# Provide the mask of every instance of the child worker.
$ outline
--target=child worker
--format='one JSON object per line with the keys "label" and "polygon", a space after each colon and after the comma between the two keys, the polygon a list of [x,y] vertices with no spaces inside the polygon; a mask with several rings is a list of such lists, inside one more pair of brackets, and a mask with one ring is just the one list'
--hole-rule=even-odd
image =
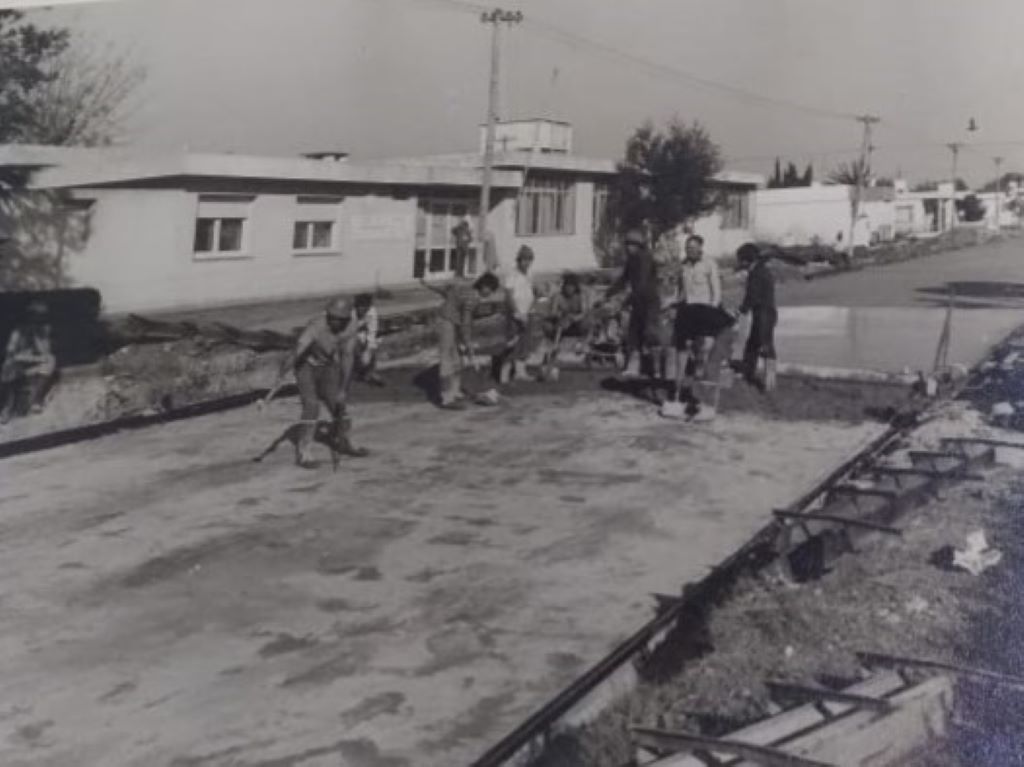
{"label": "child worker", "polygon": [[[474,310],[481,301],[490,298],[500,287],[500,282],[495,274],[488,271],[471,284],[459,279],[439,289],[424,282],[425,286],[441,295],[444,299],[438,320],[440,396],[440,408],[448,410],[460,410],[465,408],[462,377],[466,359],[470,364],[475,370],[474,356],[475,350],[472,340],[472,325]],[[499,397],[497,390],[493,385],[483,391],[474,393],[475,402],[482,405],[493,405],[498,403]]]}
{"label": "child worker", "polygon": [[356,366],[356,374],[359,379],[375,386],[383,386],[384,382],[376,372],[377,354],[379,343],[379,316],[374,303],[374,296],[368,292],[355,296],[354,306],[357,335]]}
{"label": "child worker", "polygon": [[[778,314],[775,298],[775,278],[768,264],[771,255],[753,243],[746,243],[737,250],[738,267],[748,270],[744,300],[739,309],[740,314],[751,313],[750,332],[743,352],[743,373],[748,382],[762,385],[765,391],[773,391],[776,384],[776,355],[774,335]],[[759,382],[757,376],[760,358],[765,359],[765,371],[763,381]]]}
{"label": "child worker", "polygon": [[567,271],[563,276],[559,290],[552,298],[548,314],[543,323],[545,349],[542,373],[544,377],[556,380],[558,375],[555,365],[561,341],[565,338],[575,338],[579,347],[585,341],[590,339],[592,330],[591,303],[576,274]]}

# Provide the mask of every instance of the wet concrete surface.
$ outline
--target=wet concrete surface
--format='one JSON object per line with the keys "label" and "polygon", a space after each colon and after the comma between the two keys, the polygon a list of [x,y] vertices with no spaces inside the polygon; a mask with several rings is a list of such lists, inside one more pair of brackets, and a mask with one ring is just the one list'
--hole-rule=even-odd
{"label": "wet concrete surface", "polygon": [[[800,306],[781,308],[776,335],[778,353],[783,360],[804,365],[873,370],[890,373],[908,369],[914,371],[932,369],[947,310],[939,308]],[[1022,322],[1024,311],[1009,309],[987,309],[967,311],[954,310],[952,318],[948,362],[969,367],[981,361],[991,349]]]}
{"label": "wet concrete surface", "polygon": [[621,395],[563,392],[515,399],[499,409],[444,413],[418,402],[365,403],[356,410],[356,434],[372,456],[309,472],[296,469],[286,447],[258,465],[250,460],[289,425],[296,403],[283,401],[261,416],[250,409],[186,421],[5,461],[0,466],[0,609],[5,624],[0,646],[0,763],[14,767],[71,765],[198,767],[426,767],[467,764],[651,615],[653,593],[671,593],[705,573],[765,522],[770,509],[789,500],[878,431],[881,425],[769,420],[738,411],[702,427],[660,420],[649,405]]}
{"label": "wet concrete surface", "polygon": [[931,370],[951,294],[954,308],[949,362],[972,366],[1024,319],[1024,240],[1013,239],[959,251],[949,252],[812,281],[793,281],[778,285],[780,315],[777,337],[780,359],[798,364],[897,372],[909,367],[912,371]]}

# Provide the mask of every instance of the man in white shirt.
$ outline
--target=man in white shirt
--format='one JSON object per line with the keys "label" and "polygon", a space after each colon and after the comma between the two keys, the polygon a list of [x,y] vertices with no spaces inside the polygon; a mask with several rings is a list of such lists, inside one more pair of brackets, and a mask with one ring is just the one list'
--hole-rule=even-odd
{"label": "man in white shirt", "polygon": [[530,350],[530,315],[536,296],[532,280],[529,275],[534,259],[533,250],[524,244],[518,251],[516,259],[516,267],[504,273],[504,285],[507,297],[507,315],[506,336],[509,359],[504,362],[501,369],[501,379],[504,384],[514,375],[519,380],[533,380],[528,373],[526,365]]}
{"label": "man in white shirt", "polygon": [[680,276],[680,288],[678,298],[688,304],[703,304],[715,307],[720,306],[722,299],[722,291],[720,274],[715,259],[704,258],[703,251],[704,239],[698,235],[690,235],[686,240],[685,253]]}

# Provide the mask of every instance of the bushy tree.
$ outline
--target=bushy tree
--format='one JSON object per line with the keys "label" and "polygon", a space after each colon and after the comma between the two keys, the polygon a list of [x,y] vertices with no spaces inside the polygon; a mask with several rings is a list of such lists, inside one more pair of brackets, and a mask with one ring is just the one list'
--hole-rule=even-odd
{"label": "bushy tree", "polygon": [[0,10],[0,143],[23,142],[28,138],[33,115],[33,99],[36,93],[54,77],[51,65],[68,48],[69,36],[66,30],[41,28],[25,21],[22,13],[11,10]]}
{"label": "bushy tree", "polygon": [[986,207],[975,194],[969,194],[963,200],[958,200],[956,204],[963,221],[971,223],[980,221],[984,219],[986,212]]}
{"label": "bushy tree", "polygon": [[42,27],[26,21],[23,13],[3,9],[0,13],[0,143],[31,143],[61,145],[103,145],[115,139],[130,100],[143,78],[141,70],[132,66],[125,56],[111,51],[90,48],[80,41],[72,42],[68,30]]}
{"label": "bushy tree", "polygon": [[632,227],[648,227],[654,242],[663,235],[715,208],[718,203],[711,181],[722,166],[720,149],[711,139],[705,128],[698,123],[686,124],[676,118],[662,131],[657,131],[650,122],[637,129],[627,142],[624,159],[617,165],[617,174],[610,190],[607,221],[613,232],[620,232]]}

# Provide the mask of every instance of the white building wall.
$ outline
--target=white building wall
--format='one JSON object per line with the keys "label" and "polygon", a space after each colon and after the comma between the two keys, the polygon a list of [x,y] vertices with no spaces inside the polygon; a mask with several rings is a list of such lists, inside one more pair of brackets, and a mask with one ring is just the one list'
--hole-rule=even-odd
{"label": "white building wall", "polygon": [[589,181],[580,181],[575,184],[575,226],[572,234],[559,234],[520,236],[516,234],[516,195],[512,193],[505,194],[494,207],[489,220],[490,230],[494,234],[498,257],[503,267],[511,267],[514,263],[516,251],[524,244],[533,250],[535,258],[533,270],[538,273],[591,269],[598,265],[593,240],[592,226],[594,183]]}
{"label": "white building wall", "polygon": [[[753,222],[746,228],[722,228],[723,217],[720,211],[714,211],[696,220],[692,228],[694,233],[700,235],[705,240],[704,251],[705,255],[718,259],[727,256],[734,255],[740,246],[753,240]],[[684,235],[680,241],[686,240]]]}
{"label": "white building wall", "polygon": [[[757,190],[754,194],[754,233],[757,239],[782,245],[805,245],[817,243],[845,247],[849,241],[852,207],[850,186],[823,185],[797,188]],[[892,200],[863,201],[853,239],[858,247],[875,241],[892,239],[895,233],[895,206]]]}
{"label": "white building wall", "polygon": [[754,194],[755,220],[754,231],[758,240],[784,245],[803,245],[815,242],[834,245],[842,234],[842,243],[846,243],[849,236],[851,208],[848,186],[813,186],[787,189],[773,189],[757,190]]}
{"label": "white building wall", "polygon": [[69,255],[68,266],[72,283],[100,290],[106,312],[153,311],[208,305],[251,302],[356,290],[381,284],[411,281],[416,198],[400,199],[370,196],[348,196],[340,205],[335,235],[338,248],[320,255],[297,255],[292,248],[293,227],[298,215],[295,194],[258,194],[250,205],[246,236],[247,244],[244,257],[200,258],[193,252],[198,193],[181,190],[89,190],[78,195],[95,199],[91,215],[91,234],[82,252]]}

